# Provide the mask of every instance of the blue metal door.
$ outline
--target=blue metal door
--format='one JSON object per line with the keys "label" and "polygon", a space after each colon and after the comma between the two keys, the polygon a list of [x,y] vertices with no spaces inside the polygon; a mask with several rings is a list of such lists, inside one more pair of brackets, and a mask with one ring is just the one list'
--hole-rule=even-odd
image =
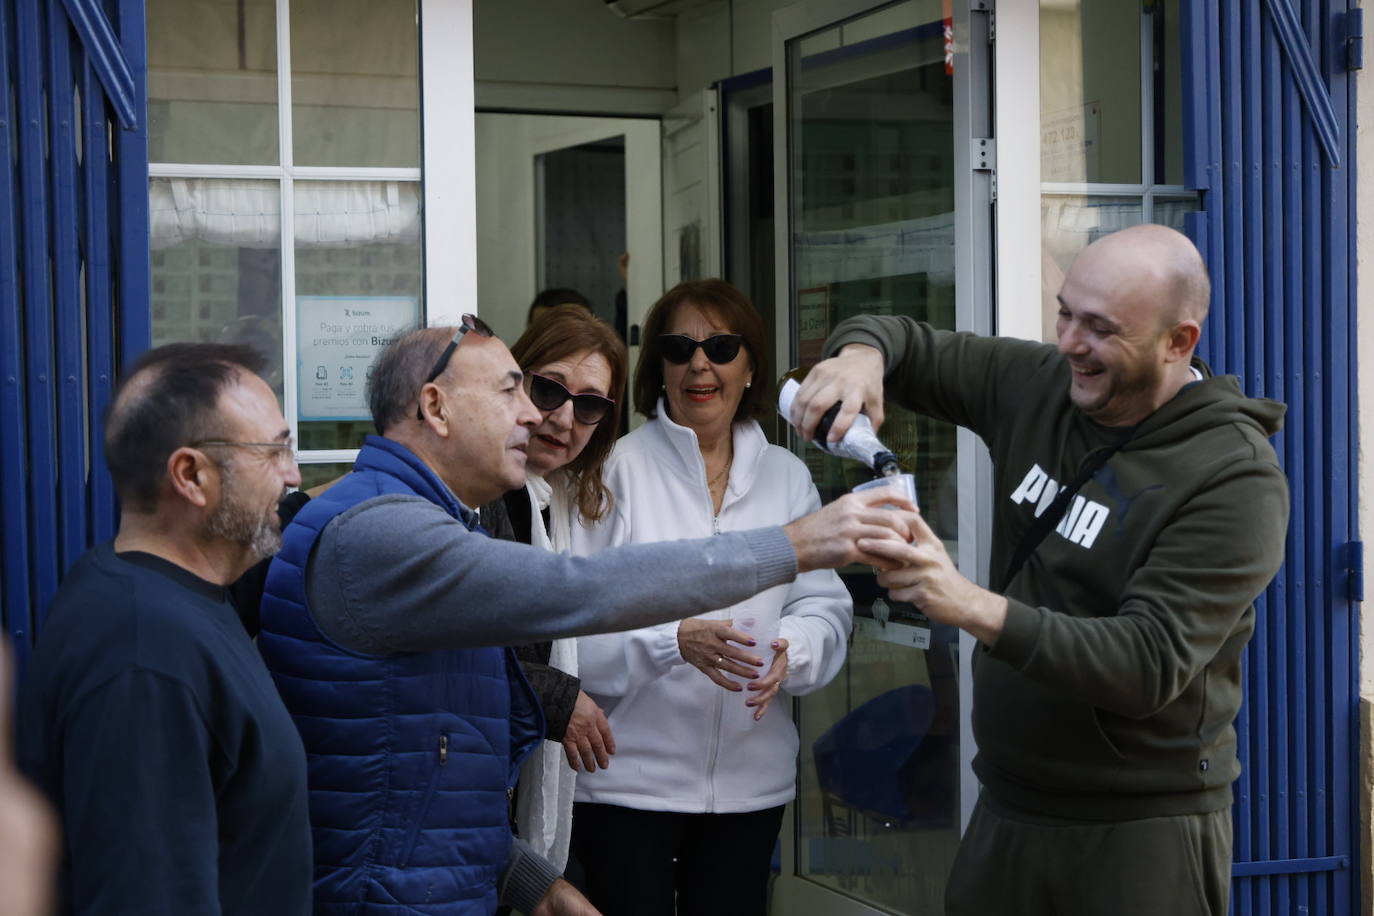
{"label": "blue metal door", "polygon": [[1357,908],[1359,881],[1352,864],[1356,821],[1357,639],[1356,601],[1360,600],[1359,549],[1356,530],[1354,166],[1355,84],[1349,70],[1360,66],[1359,11],[1348,0],[1184,0],[1185,127],[1188,185],[1202,192],[1203,208],[1189,227],[1211,269],[1215,292],[1202,353],[1215,369],[1238,375],[1248,393],[1287,403],[1286,427],[1275,443],[1289,477],[1293,502],[1285,566],[1260,601],[1257,630],[1246,658],[1246,698],[1238,722],[1243,773],[1236,787],[1233,909],[1236,914],[1352,914]]}
{"label": "blue metal door", "polygon": [[102,454],[101,418],[119,366],[150,346],[144,0],[7,0],[0,8],[0,69],[7,82],[0,96],[0,161],[8,172],[0,187],[0,548],[0,620],[14,643],[21,668],[39,621],[66,569],[93,542],[110,537],[114,529],[114,498]]}

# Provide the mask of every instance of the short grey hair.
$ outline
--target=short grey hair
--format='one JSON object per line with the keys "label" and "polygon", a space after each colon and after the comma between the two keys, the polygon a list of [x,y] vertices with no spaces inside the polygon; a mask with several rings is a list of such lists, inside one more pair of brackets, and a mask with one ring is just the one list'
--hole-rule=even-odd
{"label": "short grey hair", "polygon": [[453,327],[432,327],[409,330],[393,341],[378,357],[367,387],[370,412],[378,434],[384,435],[396,424],[411,415],[426,377],[454,333]]}

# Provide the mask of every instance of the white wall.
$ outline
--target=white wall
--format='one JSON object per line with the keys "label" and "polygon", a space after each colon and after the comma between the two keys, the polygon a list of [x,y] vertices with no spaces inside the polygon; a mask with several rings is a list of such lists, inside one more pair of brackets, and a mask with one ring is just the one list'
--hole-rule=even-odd
{"label": "white wall", "polygon": [[[1359,511],[1359,530],[1365,538],[1374,530],[1374,290],[1368,282],[1358,284],[1357,305],[1359,423],[1357,488]],[[1368,916],[1374,915],[1374,828],[1371,824],[1371,804],[1374,800],[1374,735],[1370,732],[1374,717],[1374,623],[1361,606],[1360,649],[1359,658],[1361,703],[1360,768],[1361,803],[1360,864],[1363,886],[1362,912]],[[1374,71],[1367,69],[1358,74],[1357,96],[1356,161],[1359,189],[1374,188]],[[1356,214],[1357,250],[1355,269],[1358,277],[1368,276],[1365,268],[1374,264],[1374,194],[1358,193]]]}
{"label": "white wall", "polygon": [[709,4],[681,15],[677,20],[676,43],[676,86],[680,99],[696,92],[721,79],[770,67],[772,63],[772,15],[775,10],[791,5],[797,0],[735,0],[731,3]]}
{"label": "white wall", "polygon": [[671,19],[626,20],[610,11],[603,0],[473,0],[476,91],[478,108],[629,114],[658,114],[675,102],[674,25]]}

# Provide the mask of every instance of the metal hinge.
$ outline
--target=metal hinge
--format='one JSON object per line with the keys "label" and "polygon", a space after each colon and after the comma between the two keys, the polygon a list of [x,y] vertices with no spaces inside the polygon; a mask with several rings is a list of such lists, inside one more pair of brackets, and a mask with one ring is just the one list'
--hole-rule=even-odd
{"label": "metal hinge", "polygon": [[1364,570],[1363,547],[1362,540],[1352,540],[1344,546],[1348,599],[1353,602],[1362,602],[1364,598]]}
{"label": "metal hinge", "polygon": [[995,9],[996,5],[994,0],[971,0],[970,7],[971,12],[984,13],[988,15],[987,39],[989,44],[995,42],[996,32],[996,22]]}
{"label": "metal hinge", "polygon": [[991,190],[991,200],[995,202],[997,198],[997,163],[996,142],[995,138],[972,138],[971,169],[975,171],[985,171],[990,173]]}
{"label": "metal hinge", "polygon": [[1361,70],[1363,66],[1363,8],[1356,7],[1347,12],[1345,18],[1345,68],[1349,71]]}

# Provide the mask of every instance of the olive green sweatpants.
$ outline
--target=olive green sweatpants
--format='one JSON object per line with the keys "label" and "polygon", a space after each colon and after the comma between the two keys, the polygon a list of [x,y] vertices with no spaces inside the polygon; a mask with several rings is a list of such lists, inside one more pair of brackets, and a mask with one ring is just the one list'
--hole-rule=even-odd
{"label": "olive green sweatpants", "polygon": [[1231,811],[1227,809],[1202,814],[1113,822],[1091,822],[1049,818],[1009,811],[989,802],[985,793],[978,803],[958,850],[946,890],[946,916],[1224,916],[1228,913],[1232,842]]}

